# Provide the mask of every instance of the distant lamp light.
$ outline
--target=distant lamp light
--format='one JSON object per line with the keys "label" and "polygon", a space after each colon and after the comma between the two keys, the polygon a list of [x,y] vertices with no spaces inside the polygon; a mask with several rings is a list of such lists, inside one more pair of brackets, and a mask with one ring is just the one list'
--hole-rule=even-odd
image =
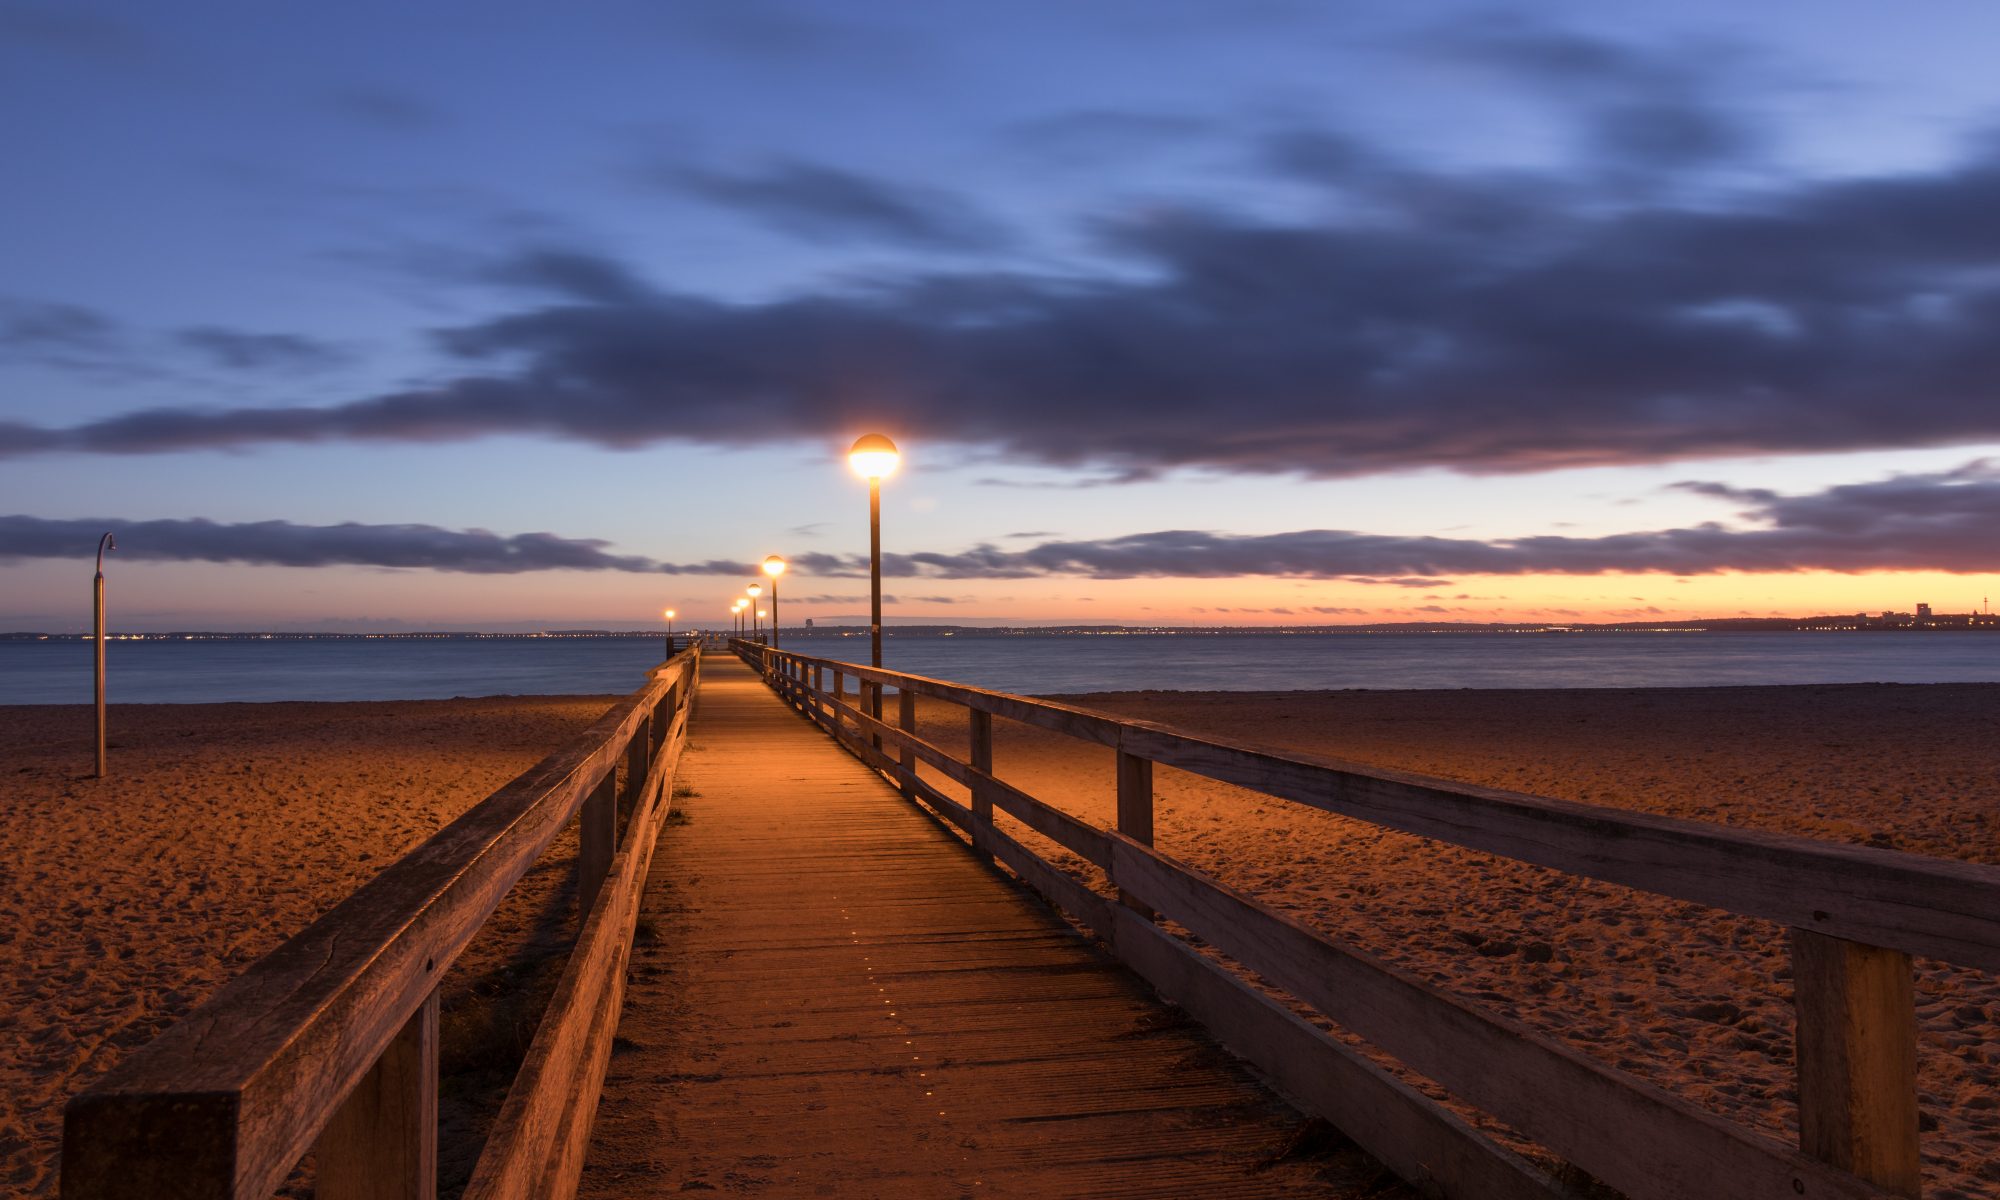
{"label": "distant lamp light", "polygon": [[855,471],[864,478],[874,480],[885,478],[896,470],[901,457],[894,443],[888,437],[878,434],[869,434],[856,439],[849,452],[849,461]]}
{"label": "distant lamp light", "polygon": [[779,633],[776,615],[778,604],[778,577],[783,574],[787,567],[786,561],[781,556],[773,554],[767,557],[761,564],[762,572],[770,578],[771,624],[771,645],[776,649],[779,644]]}
{"label": "distant lamp light", "polygon": [[747,594],[753,599],[762,595],[763,588],[761,584],[753,583],[746,588]]}

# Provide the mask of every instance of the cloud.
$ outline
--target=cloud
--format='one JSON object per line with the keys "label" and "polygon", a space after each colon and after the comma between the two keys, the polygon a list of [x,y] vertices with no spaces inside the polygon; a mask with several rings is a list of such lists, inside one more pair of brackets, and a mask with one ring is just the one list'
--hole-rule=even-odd
{"label": "cloud", "polygon": [[45,51],[58,51],[128,69],[150,51],[150,45],[132,28],[97,14],[77,12],[72,5],[0,4],[0,51],[19,45]]}
{"label": "cloud", "polygon": [[319,369],[344,361],[346,356],[339,348],[320,340],[293,334],[256,333],[210,326],[184,328],[174,336],[179,343],[204,355],[216,365],[233,370],[251,370],[268,368]]}
{"label": "cloud", "polygon": [[405,133],[430,129],[442,123],[441,113],[433,104],[413,94],[395,88],[355,86],[335,90],[328,97],[335,110],[357,122],[390,132]]}
{"label": "cloud", "polygon": [[1004,141],[1041,158],[1064,165],[1100,165],[1106,158],[1180,147],[1202,140],[1218,131],[1216,121],[1197,115],[1100,108],[1065,111],[1013,123],[1003,131]]}
{"label": "cloud", "polygon": [[[1752,493],[1753,527],[1731,528],[1716,524],[1594,537],[1542,536],[1488,540],[1305,530],[1259,536],[1176,529],[1089,540],[1049,541],[1013,551],[985,543],[963,551],[884,554],[883,571],[888,577],[955,580],[1060,577],[1101,579],[1279,577],[1413,588],[1449,584],[1448,575],[1582,575],[1649,572],[1684,577],[1723,573],[1929,571],[1964,574],[2000,572],[2000,465],[1981,459],[1951,472],[1899,476],[1796,496]],[[61,520],[0,516],[0,559],[86,557],[103,530],[118,532],[122,558],[305,566],[356,565],[486,573],[563,569],[747,577],[757,574],[752,563],[715,559],[682,563],[609,553],[607,542],[539,533],[508,535],[414,524],[305,526],[283,521],[225,524],[202,520]],[[866,557],[805,551],[789,559],[794,573],[808,579],[867,578]],[[797,603],[859,604],[860,594],[816,594]],[[964,604],[974,598],[934,594],[907,597],[920,604]],[[1735,489],[1722,489],[1722,498],[1739,499]]]}
{"label": "cloud", "polygon": [[1725,204],[1605,203],[1556,180],[1417,172],[1364,147],[1343,188],[1353,202],[1321,222],[1274,223],[1202,211],[1157,212],[1099,225],[1100,246],[1126,267],[1099,277],[1048,277],[988,269],[878,277],[755,303],[733,303],[650,287],[620,263],[570,250],[513,258],[494,268],[554,294],[511,312],[436,334],[452,365],[435,384],[322,408],[153,409],[61,429],[0,431],[0,455],[69,450],[125,454],[333,439],[436,441],[524,433],[626,448],[668,441],[741,446],[769,440],[845,443],[857,428],[886,428],[911,441],[975,446],[984,455],[1143,479],[1172,468],[1335,476],[1426,467],[1501,473],[1711,457],[1963,444],[2000,438],[2000,201],[2000,146],[1936,170],[1744,191]]}
{"label": "cloud", "polygon": [[22,349],[98,350],[106,346],[117,334],[116,322],[99,310],[73,304],[25,301],[0,301],[0,345]]}
{"label": "cloud", "polygon": [[488,265],[480,274],[490,281],[516,287],[551,293],[568,299],[609,306],[645,307],[658,296],[653,288],[623,266],[601,256],[563,247],[534,247]]}
{"label": "cloud", "polygon": [[787,160],[760,172],[733,173],[671,166],[648,172],[649,177],[720,206],[752,216],[787,234],[809,239],[837,239],[881,243],[928,250],[998,250],[1012,240],[1000,223],[978,213],[971,201],[936,188],[895,183],[820,164]]}
{"label": "cloud", "polygon": [[[2000,572],[2000,544],[1990,534],[2000,523],[2000,467],[1981,459],[1955,471],[1895,477],[1791,497],[1752,492],[1757,528],[1728,528],[1718,524],[1595,537],[1540,536],[1493,540],[1387,535],[1315,529],[1260,536],[1181,530],[1077,541],[1052,541],[1015,551],[984,544],[963,552],[884,555],[886,576],[958,579],[1054,576],[1107,579],[1272,576],[1413,587],[1442,586],[1453,575],[1590,575],[1610,573],[1661,573],[1686,576],[1724,573],[1930,571],[1966,574]],[[858,556],[815,555],[796,560],[817,576],[862,576],[868,564]]]}
{"label": "cloud", "polygon": [[1550,26],[1514,13],[1457,23],[1424,41],[1427,52],[1488,68],[1524,84],[1581,118],[1577,123],[1580,147],[1593,167],[1650,175],[1720,165],[1747,159],[1763,142],[1761,129],[1734,105],[1748,77],[1767,77],[1773,68],[1741,45],[1715,41],[1661,45],[1628,43]]}
{"label": "cloud", "polygon": [[[564,538],[544,532],[505,536],[481,530],[456,531],[428,525],[302,525],[281,521],[228,524],[199,519],[132,521],[100,518],[56,520],[17,515],[0,517],[0,561],[22,558],[89,558],[104,531],[118,534],[117,558],[147,561],[187,561],[306,567],[341,565],[421,569],[480,574],[509,574],[552,569],[630,571],[664,570],[648,559],[610,554],[601,540]],[[748,572],[745,564],[715,563],[701,566],[701,573],[730,573],[707,569],[720,566]]]}

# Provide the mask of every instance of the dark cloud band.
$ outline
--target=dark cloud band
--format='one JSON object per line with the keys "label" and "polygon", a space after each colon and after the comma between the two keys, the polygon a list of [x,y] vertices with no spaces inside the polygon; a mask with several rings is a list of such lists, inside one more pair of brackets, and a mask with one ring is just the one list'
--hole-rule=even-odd
{"label": "dark cloud band", "polygon": [[[2000,574],[2000,469],[1982,460],[1953,472],[1903,476],[1797,496],[1695,483],[1681,487],[1742,506],[1745,528],[1717,524],[1593,537],[1546,536],[1493,540],[1382,535],[1336,529],[1245,536],[1194,530],[1149,532],[1107,539],[1049,540],[1018,550],[983,544],[961,552],[886,554],[883,571],[891,577],[943,579],[1287,577],[1429,589],[1466,575],[1554,575],[1918,571]],[[279,521],[226,525],[199,519],[129,522],[0,517],[0,558],[87,558],[102,530],[118,532],[122,557],[298,566],[361,565],[497,574],[554,569],[755,577],[753,564],[726,560],[675,562],[609,553],[603,541],[536,533],[507,536],[418,525],[300,525]],[[866,578],[867,562],[859,556],[809,552],[791,556],[792,568],[803,578]],[[951,597],[920,596],[922,603],[962,602]]]}
{"label": "dark cloud band", "polygon": [[1363,147],[1310,145],[1294,137],[1271,150],[1264,167],[1322,195],[1337,218],[1276,224],[1202,211],[1158,212],[1097,225],[1098,248],[1128,269],[1060,278],[995,270],[903,274],[748,305],[660,291],[619,263],[553,250],[494,266],[492,275],[540,289],[545,303],[437,335],[458,369],[441,384],[322,408],[154,409],[62,429],[0,425],[0,456],[66,451],[131,454],[319,440],[444,441],[504,433],[546,435],[619,448],[668,441],[738,445],[765,439],[844,441],[863,427],[1060,466],[1100,465],[1133,480],[1172,466],[1330,476],[1431,466],[1490,473],[1713,456],[1963,444],[2000,439],[2000,230],[2000,152],[1922,174],[1822,181],[1704,205],[1595,190],[1573,179],[1426,171]]}

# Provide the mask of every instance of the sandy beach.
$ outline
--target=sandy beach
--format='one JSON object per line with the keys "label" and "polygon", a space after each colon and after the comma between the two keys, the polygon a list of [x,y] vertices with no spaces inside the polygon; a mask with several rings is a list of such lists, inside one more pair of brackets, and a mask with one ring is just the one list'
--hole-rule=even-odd
{"label": "sandy beach", "polygon": [[[409,849],[597,718],[610,697],[504,697],[433,702],[122,706],[114,710],[110,778],[90,780],[92,719],[84,707],[0,707],[0,1029],[0,1193],[30,1197],[55,1195],[62,1103]],[[564,942],[563,919],[546,916],[568,878],[569,859],[558,845],[545,869],[527,878],[445,983],[461,1039],[492,1023],[495,1008],[480,997],[536,960],[539,945]],[[446,1106],[446,1124],[478,1119]]]}
{"label": "sandy beach", "polygon": [[[80,708],[0,708],[5,784],[0,833],[0,1190],[28,1196],[52,1195],[62,1101],[432,831],[591,721],[608,699],[567,697],[399,703],[131,707],[118,712],[111,780],[88,780],[89,714]],[[1161,769],[1158,840],[1163,849],[1355,943],[1745,1124],[1792,1138],[1790,997],[1781,929],[1420,840]],[[1993,758],[2000,685],[1531,692],[1129,693],[1064,699],[1209,733],[1534,793],[1948,857],[2000,863],[2000,767]],[[2000,989],[1990,975],[1919,963],[1927,1197],[1991,1197],[2000,1186]],[[567,859],[559,853],[527,883],[447,984],[463,998],[521,985],[521,948],[560,952]],[[1002,777],[1094,821],[1110,822],[1112,794],[1109,751],[998,721],[995,762]],[[964,741],[960,709],[925,708],[926,734],[947,747]],[[476,1117],[447,1113],[447,1146],[476,1146]],[[477,1004],[457,1006],[465,1026],[493,1019]]]}
{"label": "sandy beach", "polygon": [[[1427,841],[1159,768],[1156,843],[1164,850],[1321,928],[1738,1122],[1795,1142],[1791,1001],[1785,933],[1778,926]],[[1236,740],[1342,758],[1523,792],[1943,857],[2000,864],[2000,685],[1859,685],[1755,688],[1205,694],[1162,692],[1061,696],[1061,700]],[[1920,1079],[1927,1197],[1990,1197],[2000,1192],[2000,981],[1981,972],[1919,960]],[[1006,780],[1097,824],[1115,823],[1111,751],[1012,723],[996,722],[995,770]],[[927,738],[962,749],[962,710],[943,705],[923,715]]]}

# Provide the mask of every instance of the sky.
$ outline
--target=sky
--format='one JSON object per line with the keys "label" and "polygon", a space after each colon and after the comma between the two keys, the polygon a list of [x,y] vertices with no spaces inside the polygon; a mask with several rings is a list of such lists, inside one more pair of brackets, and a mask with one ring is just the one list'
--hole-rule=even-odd
{"label": "sky", "polygon": [[785,555],[784,623],[866,619],[867,496],[843,452],[863,432],[896,438],[904,467],[884,484],[885,604],[892,621],[1245,625],[1403,621],[1599,621],[1979,607],[2000,567],[2000,137],[2000,8],[1976,0],[1542,3],[1100,0],[1094,3],[265,3],[0,3],[0,631],[87,629],[92,556],[107,530],[114,629],[529,629],[727,625],[727,609],[766,554]]}

